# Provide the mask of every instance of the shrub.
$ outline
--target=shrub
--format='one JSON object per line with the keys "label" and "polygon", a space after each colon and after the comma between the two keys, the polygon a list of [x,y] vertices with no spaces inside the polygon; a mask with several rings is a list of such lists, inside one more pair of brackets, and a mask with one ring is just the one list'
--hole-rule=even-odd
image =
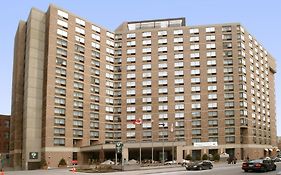
{"label": "shrub", "polygon": [[185,159],[188,160],[192,160],[192,158],[190,154],[189,154],[187,155],[186,155]]}
{"label": "shrub", "polygon": [[203,154],[202,159],[203,160],[208,160],[208,158],[209,158],[207,154]]}
{"label": "shrub", "polygon": [[67,165],[65,160],[66,159],[62,158],[59,163],[59,166],[66,166]]}
{"label": "shrub", "polygon": [[215,161],[219,161],[220,159],[220,155],[216,153],[216,154],[213,155],[214,162]]}

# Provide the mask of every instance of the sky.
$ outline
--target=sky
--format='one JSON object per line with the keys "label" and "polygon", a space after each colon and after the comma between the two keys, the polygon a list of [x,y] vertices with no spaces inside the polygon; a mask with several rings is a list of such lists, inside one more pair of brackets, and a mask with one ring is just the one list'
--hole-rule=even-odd
{"label": "sky", "polygon": [[187,25],[200,25],[239,22],[259,41],[276,60],[277,66],[277,72],[275,77],[276,91],[277,133],[280,137],[281,133],[281,93],[278,89],[281,82],[281,76],[279,72],[281,69],[281,51],[280,46],[281,36],[280,32],[281,26],[281,0],[254,1],[236,0],[235,1],[223,0],[134,0],[98,0],[100,1],[86,0],[73,1],[67,0],[54,0],[56,1],[41,0],[37,1],[31,0],[18,1],[14,0],[9,0],[0,6],[0,15],[2,18],[2,24],[0,28],[0,78],[1,82],[0,91],[0,114],[11,114],[11,92],[12,78],[14,37],[17,27],[19,21],[27,19],[30,9],[33,7],[46,11],[50,3],[62,8],[73,13],[98,25],[113,31],[124,21],[131,21],[152,19],[167,18],[185,17]]}

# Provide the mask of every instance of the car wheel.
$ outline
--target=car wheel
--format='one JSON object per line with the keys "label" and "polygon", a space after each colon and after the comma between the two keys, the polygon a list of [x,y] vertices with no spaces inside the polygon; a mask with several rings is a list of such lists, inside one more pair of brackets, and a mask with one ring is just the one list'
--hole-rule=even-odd
{"label": "car wheel", "polygon": [[248,172],[248,170],[244,170],[244,172]]}
{"label": "car wheel", "polygon": [[275,171],[276,171],[276,166],[275,164],[272,170]]}
{"label": "car wheel", "polygon": [[202,167],[200,165],[199,170],[202,170]]}
{"label": "car wheel", "polygon": [[214,168],[213,167],[212,164],[209,168],[210,169]]}

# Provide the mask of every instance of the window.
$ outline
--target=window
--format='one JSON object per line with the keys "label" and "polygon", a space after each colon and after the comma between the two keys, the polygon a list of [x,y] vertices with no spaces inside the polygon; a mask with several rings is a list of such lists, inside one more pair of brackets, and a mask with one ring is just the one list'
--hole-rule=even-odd
{"label": "window", "polygon": [[180,119],[184,118],[184,113],[175,113],[175,117],[176,119]]}
{"label": "window", "polygon": [[[212,128],[208,129],[208,134],[211,135],[217,135],[218,133],[218,129],[216,128]],[[214,126],[212,125],[208,124],[210,125],[208,126]]]}
{"label": "window", "polygon": [[127,38],[130,39],[132,39],[136,37],[136,34],[134,33],[129,33],[128,35],[127,33]]}
{"label": "window", "polygon": [[174,32],[174,35],[182,35],[183,34],[183,30],[174,30],[173,34]]}
{"label": "window", "polygon": [[199,29],[197,28],[192,28],[194,29],[190,29],[189,32],[191,34],[198,34],[199,33]]}
{"label": "window", "polygon": [[216,52],[214,51],[210,51],[206,53],[206,56],[209,57],[216,57]]}
{"label": "window", "polygon": [[167,35],[167,31],[158,31],[158,36],[166,36]]}
{"label": "window", "polygon": [[167,77],[168,76],[168,72],[164,71],[160,71],[162,72],[158,72],[158,77]]}
{"label": "window", "polygon": [[128,57],[127,60],[128,63],[134,63],[136,60],[136,58],[134,57]]}
{"label": "window", "polygon": [[55,118],[54,120],[54,124],[57,125],[64,126],[65,124],[65,119],[61,118]]}
{"label": "window", "polygon": [[201,90],[200,86],[192,86],[191,89],[192,92],[200,92],[200,88]]}
{"label": "window", "polygon": [[216,74],[216,68],[208,68],[207,71],[208,74]]}
{"label": "window", "polygon": [[158,44],[167,44],[167,39],[165,38],[160,38],[162,39],[158,39]]}
{"label": "window", "polygon": [[208,87],[208,91],[217,91],[217,86],[213,85],[209,86]]}
{"label": "window", "polygon": [[175,101],[184,101],[184,96],[175,96]]}
{"label": "window", "polygon": [[218,120],[208,120],[208,125],[211,126],[218,126]]}
{"label": "window", "polygon": [[199,58],[200,57],[199,52],[194,52],[196,53],[191,53],[190,56],[190,58]]}
{"label": "window", "polygon": [[190,38],[190,42],[199,42],[199,36],[191,36]]}
{"label": "window", "polygon": [[176,87],[175,90],[176,95],[178,93],[184,93],[184,88],[182,87]]}
{"label": "window", "polygon": [[68,28],[68,23],[59,19],[57,20],[57,24],[61,26],[66,29]]}
{"label": "window", "polygon": [[136,41],[132,40],[134,41],[128,41],[127,44],[128,47],[134,47],[136,45]]}
{"label": "window", "polygon": [[206,33],[211,33],[215,32],[215,27],[210,27],[206,28]]}
{"label": "window", "polygon": [[197,110],[201,109],[201,104],[199,103],[195,103],[191,104],[192,111],[193,110]]}
{"label": "window", "polygon": [[80,24],[78,25],[85,27],[85,21],[81,19],[77,18],[75,20],[76,24]]}
{"label": "window", "polygon": [[201,121],[199,120],[193,120],[192,122],[192,126],[199,127],[201,126]]}
{"label": "window", "polygon": [[191,70],[191,75],[200,75],[200,70],[198,69],[193,69],[195,70]]}
{"label": "window", "polygon": [[167,63],[160,63],[162,64],[158,64],[158,68],[161,69],[166,69],[167,67]]}
{"label": "window", "polygon": [[167,52],[167,47],[159,47],[158,50],[158,52]]}
{"label": "window", "polygon": [[198,77],[194,78],[191,78],[191,83],[197,83],[195,84],[200,83],[200,78]]}
{"label": "window", "polygon": [[200,65],[200,61],[192,61],[191,63],[190,61],[190,66],[193,67],[199,67]]}
{"label": "window", "polygon": [[159,88],[158,91],[159,94],[167,94],[168,93],[168,89],[166,88]]}
{"label": "window", "polygon": [[174,67],[177,68],[183,68],[184,64],[183,62],[176,62],[175,64],[174,62]]}
{"label": "window", "polygon": [[193,129],[192,131],[192,135],[195,135],[200,136],[201,134],[201,130],[199,129]]}
{"label": "window", "polygon": [[199,50],[200,47],[199,44],[194,44],[190,45],[190,50]]}
{"label": "window", "polygon": [[216,39],[215,35],[207,35],[206,37],[206,41],[215,41]]}
{"label": "window", "polygon": [[64,18],[64,19],[68,19],[68,13],[64,12],[60,10],[57,11],[58,16]]}
{"label": "window", "polygon": [[208,109],[217,109],[217,103],[208,103]]}
{"label": "window", "polygon": [[183,42],[183,38],[174,38],[174,43],[182,43]]}
{"label": "window", "polygon": [[144,46],[148,46],[151,45],[151,40],[143,40],[142,43]]}
{"label": "window", "polygon": [[82,35],[85,35],[85,30],[81,28],[77,27],[75,27],[75,32],[76,32]]}
{"label": "window", "polygon": [[134,49],[128,49],[127,52],[127,54],[135,54],[136,52],[136,50]]}
{"label": "window", "polygon": [[167,55],[159,55],[158,57],[159,61],[167,61]]}
{"label": "window", "polygon": [[207,45],[206,43],[206,48],[209,49],[215,49],[216,48],[216,44],[214,43],[208,43]]}
{"label": "window", "polygon": [[65,139],[63,138],[54,138],[54,146],[65,146]]}
{"label": "window", "polygon": [[215,66],[216,64],[216,60],[208,60],[207,63],[208,66]]}
{"label": "window", "polygon": [[224,106],[227,108],[234,108],[234,102],[232,101],[228,101],[224,103],[226,104]]}
{"label": "window", "polygon": [[147,95],[151,95],[152,91],[151,89],[143,89],[142,92],[142,94]]}
{"label": "window", "polygon": [[115,37],[114,38],[114,33],[108,32],[107,30],[106,35],[106,36],[110,38],[110,39],[114,39]]}
{"label": "window", "polygon": [[67,57],[67,50],[61,49],[62,48],[57,48],[57,53],[56,51],[57,55],[64,57]]}
{"label": "window", "polygon": [[183,46],[174,46],[174,51],[183,51]]}
{"label": "window", "polygon": [[214,76],[212,77],[208,77],[207,80],[208,83],[216,83],[217,81],[216,77]]}
{"label": "window", "polygon": [[208,99],[211,100],[216,100],[217,98],[217,94],[208,94]]}
{"label": "window", "polygon": [[92,30],[98,33],[100,33],[100,28],[96,26],[92,25]]}
{"label": "window", "polygon": [[143,32],[142,35],[142,37],[151,37],[151,32]]}

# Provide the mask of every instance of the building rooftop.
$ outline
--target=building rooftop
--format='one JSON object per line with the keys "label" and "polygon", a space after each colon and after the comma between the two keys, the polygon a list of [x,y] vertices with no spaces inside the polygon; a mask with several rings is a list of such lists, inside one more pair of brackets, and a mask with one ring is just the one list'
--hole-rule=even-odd
{"label": "building rooftop", "polygon": [[171,18],[167,19],[160,19],[152,20],[138,21],[128,22],[127,24],[128,30],[148,29],[155,28],[159,28],[174,27],[178,27],[185,26],[185,18]]}

